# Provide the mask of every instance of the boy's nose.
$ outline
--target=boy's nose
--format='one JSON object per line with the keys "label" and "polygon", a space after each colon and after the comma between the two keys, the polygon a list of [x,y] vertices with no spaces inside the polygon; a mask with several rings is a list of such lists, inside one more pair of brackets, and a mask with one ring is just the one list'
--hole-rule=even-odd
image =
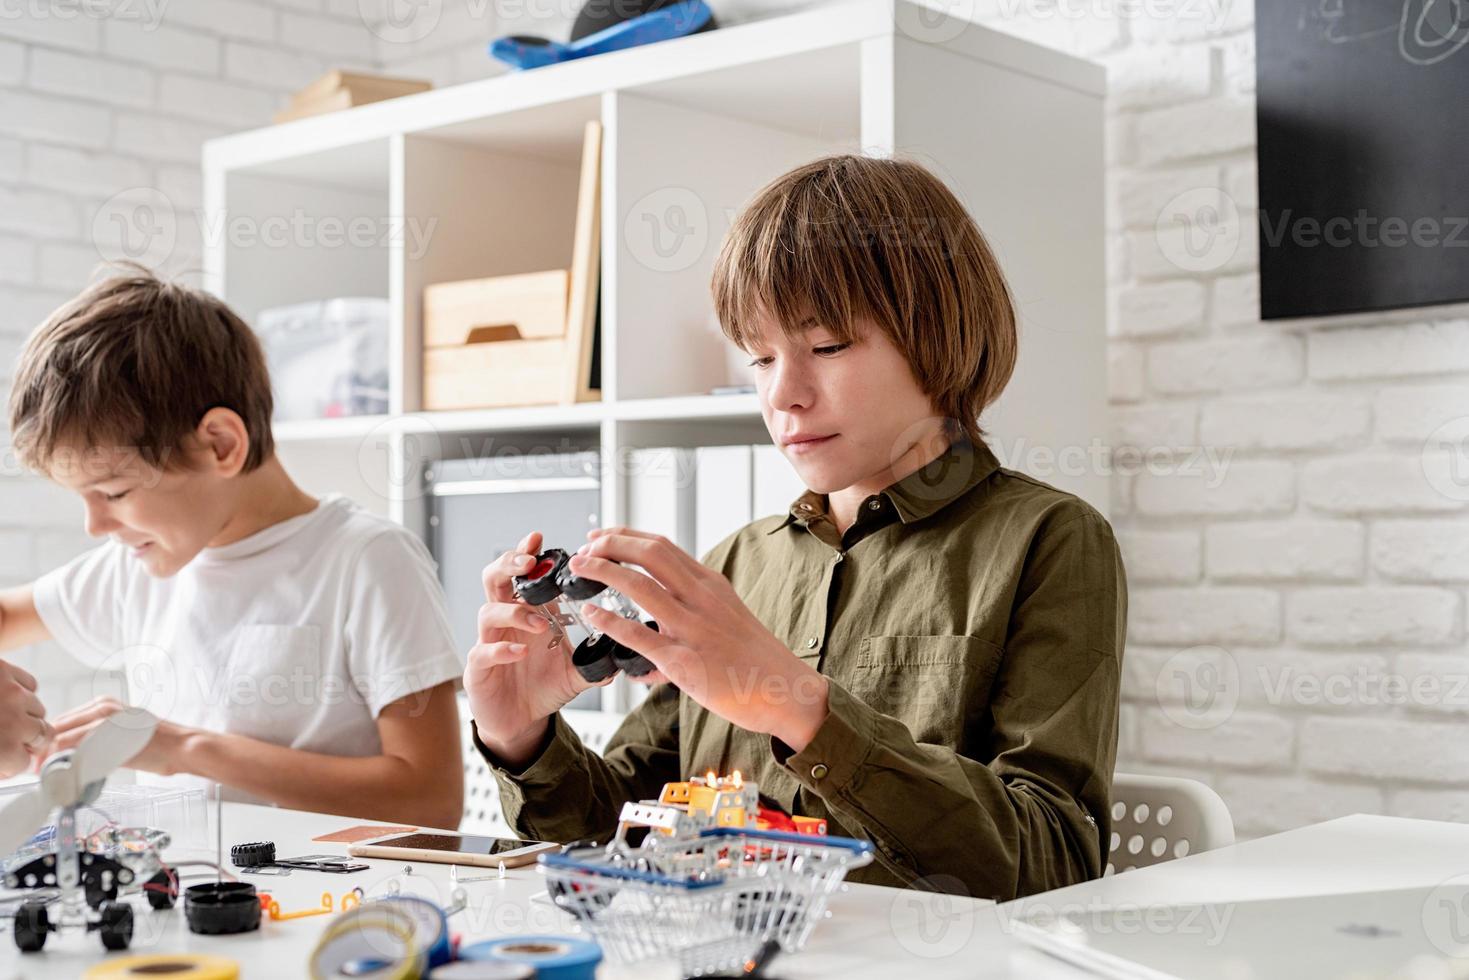
{"label": "boy's nose", "polygon": [[88,504],[86,508],[85,525],[86,534],[91,537],[102,537],[118,526],[116,522],[110,518],[100,506]]}
{"label": "boy's nose", "polygon": [[779,411],[790,411],[803,408],[809,408],[811,400],[809,386],[796,370],[778,370],[767,391],[767,397],[771,406]]}

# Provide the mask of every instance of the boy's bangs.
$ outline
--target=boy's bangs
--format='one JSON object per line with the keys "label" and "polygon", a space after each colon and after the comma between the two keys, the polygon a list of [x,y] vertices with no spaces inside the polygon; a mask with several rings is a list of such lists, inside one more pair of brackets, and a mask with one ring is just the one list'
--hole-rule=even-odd
{"label": "boy's bangs", "polygon": [[839,215],[835,208],[813,201],[809,186],[769,204],[771,213],[748,221],[733,232],[713,281],[714,305],[726,337],[747,352],[759,344],[763,322],[772,321],[792,340],[814,325],[824,327],[839,343],[856,341],[859,319],[885,324],[891,317],[891,304],[882,292],[879,262],[869,242],[852,236],[851,228],[861,220],[856,214]]}

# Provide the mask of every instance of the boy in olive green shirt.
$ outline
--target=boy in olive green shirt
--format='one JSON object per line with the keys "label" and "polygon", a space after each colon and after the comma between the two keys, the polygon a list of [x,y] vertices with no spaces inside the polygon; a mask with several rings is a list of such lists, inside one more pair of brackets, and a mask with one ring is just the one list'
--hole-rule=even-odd
{"label": "boy in olive green shirt", "polygon": [[694,773],[742,771],[790,813],[826,818],[831,833],[871,839],[878,860],[851,878],[886,885],[909,884],[1003,900],[1098,877],[1105,866],[1126,606],[1124,572],[1108,522],[1081,500],[1002,467],[983,443],[976,419],[1003,389],[1015,365],[1016,331],[1011,299],[995,260],[971,218],[937,179],[912,163],[837,156],[799,168],[766,188],[736,221],[715,269],[713,298],[726,334],[753,357],[766,427],[810,489],[783,515],[748,524],[698,563],[663,538],[621,528],[593,532],[571,569],[622,591],[659,622],[660,632],[606,613],[591,623],[653,661],[660,686],[627,718],[601,757],[581,744],[556,711],[586,687],[530,608],[514,601],[509,582],[542,546],[535,533],[486,569],[487,603],[465,677],[480,750],[498,773],[506,816],[527,836],[558,841],[608,834],[624,800],[656,796],[662,784]]}

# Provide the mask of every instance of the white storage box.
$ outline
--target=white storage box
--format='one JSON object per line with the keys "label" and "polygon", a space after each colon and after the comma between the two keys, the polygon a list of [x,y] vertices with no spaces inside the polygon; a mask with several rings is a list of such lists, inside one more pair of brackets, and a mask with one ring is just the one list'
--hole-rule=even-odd
{"label": "white storage box", "polygon": [[388,411],[388,344],[389,308],[387,299],[366,297],[343,297],[263,310],[257,318],[257,330],[265,349],[272,378],[275,400],[274,418],[279,421],[382,414]]}

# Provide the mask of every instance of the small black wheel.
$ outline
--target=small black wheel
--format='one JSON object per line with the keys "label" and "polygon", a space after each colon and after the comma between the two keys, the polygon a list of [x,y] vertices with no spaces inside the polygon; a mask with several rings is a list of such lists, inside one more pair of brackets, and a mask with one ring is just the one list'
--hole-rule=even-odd
{"label": "small black wheel", "polygon": [[38,952],[44,947],[50,927],[47,909],[44,903],[31,901],[24,903],[15,914],[13,923],[15,944],[23,952]]}
{"label": "small black wheel", "polygon": [[166,910],[174,907],[178,898],[177,881],[177,869],[166,868],[160,871],[147,881],[144,888],[150,907],[156,910]]}
{"label": "small black wheel", "polygon": [[110,901],[101,905],[99,929],[102,943],[107,950],[114,951],[126,950],[129,946],[133,935],[134,921],[132,906],[124,902]]}

